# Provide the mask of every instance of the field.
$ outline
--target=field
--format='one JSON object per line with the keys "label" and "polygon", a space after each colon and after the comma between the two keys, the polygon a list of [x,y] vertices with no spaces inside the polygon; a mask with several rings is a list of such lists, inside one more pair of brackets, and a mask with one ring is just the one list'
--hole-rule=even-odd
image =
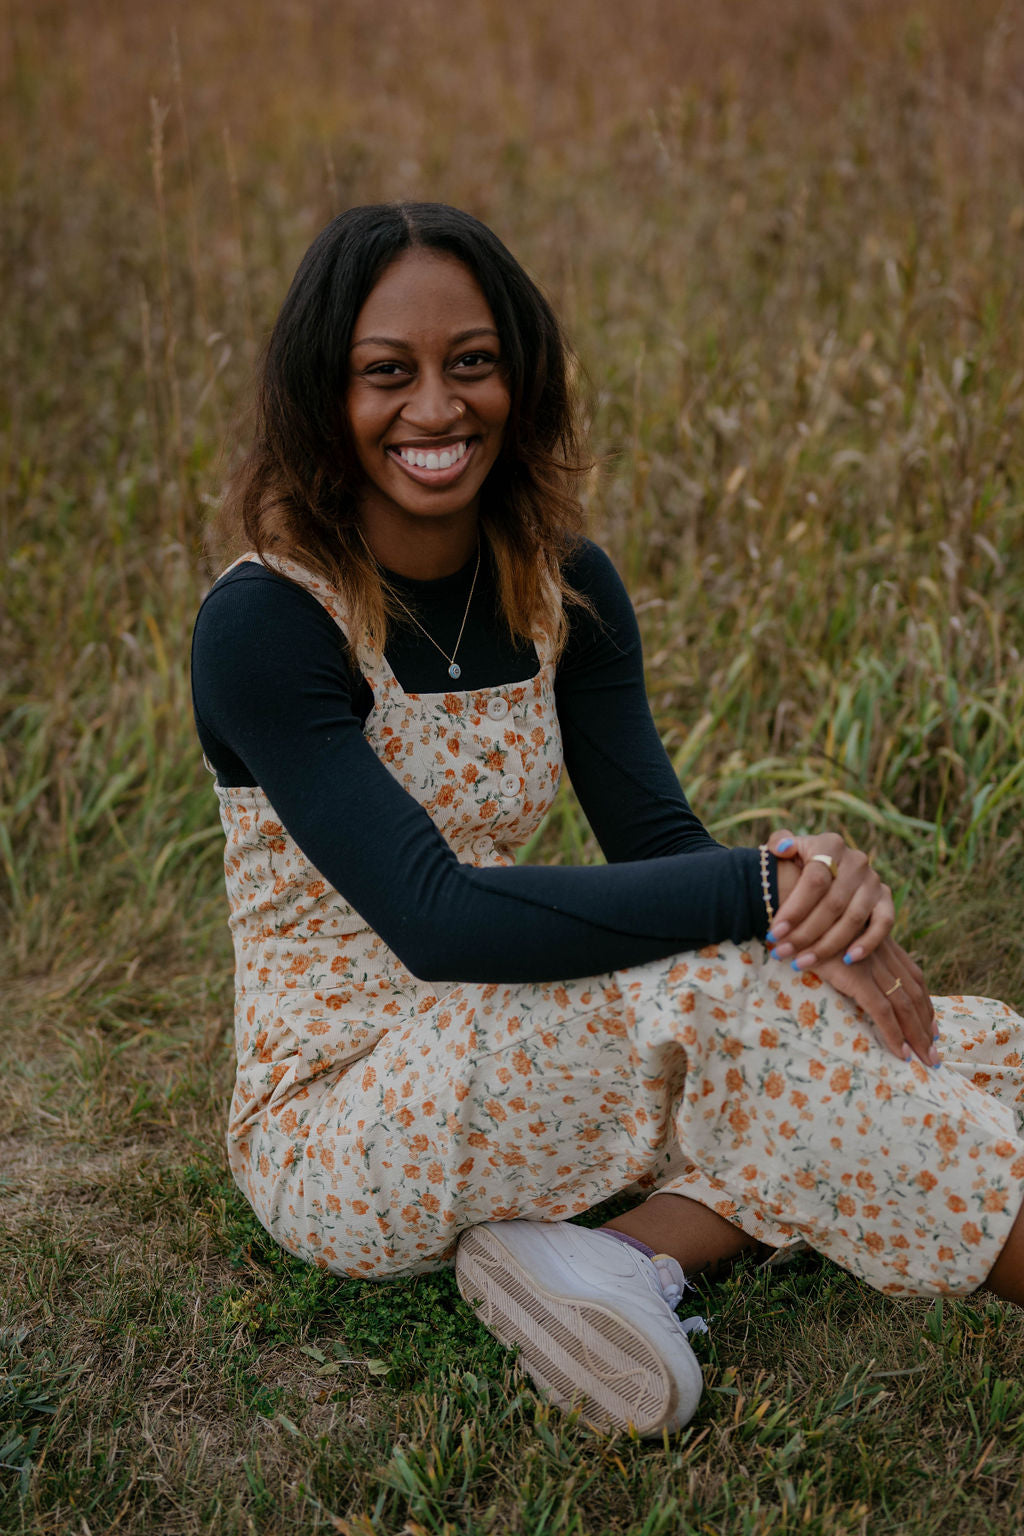
{"label": "field", "polygon": [[[871,850],[898,895],[900,937],[922,960],[933,991],[986,992],[1024,1008],[1024,19],[1018,0],[718,0],[576,0],[383,5],[366,0],[173,1],[9,0],[0,16],[0,546],[5,574],[0,621],[0,1530],[34,1536],[344,1532],[344,1536],[781,1536],[785,1533],[1009,1533],[1024,1529],[1024,1318],[988,1300],[888,1302],[813,1257],[764,1271],[747,1262],[701,1291],[707,1395],[690,1429],[665,1444],[599,1439],[541,1405],[443,1277],[372,1289],[287,1260],[264,1236],[227,1178],[220,1140],[231,1079],[230,962],[215,802],[191,729],[187,667],[191,617],[218,566],[205,532],[244,430],[252,365],[300,254],[324,221],[348,204],[418,196],[463,205],[491,223],[546,289],[564,319],[585,373],[596,465],[584,483],[589,523],[626,576],[642,620],[655,714],[691,799],[723,840],[754,842],[772,826],[834,827]],[[550,819],[536,858],[579,862],[597,855],[568,794]]]}

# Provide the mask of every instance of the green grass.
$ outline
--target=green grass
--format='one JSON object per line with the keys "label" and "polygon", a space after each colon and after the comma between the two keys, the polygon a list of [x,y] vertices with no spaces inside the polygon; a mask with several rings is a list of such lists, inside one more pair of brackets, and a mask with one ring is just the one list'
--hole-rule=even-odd
{"label": "green grass", "polygon": [[[231,1079],[230,964],[214,799],[191,730],[186,667],[191,617],[216,567],[202,537],[241,434],[252,362],[296,262],[320,224],[346,203],[425,195],[467,206],[492,223],[553,296],[585,366],[598,466],[584,485],[590,525],[626,574],[641,617],[657,721],[691,798],[722,838],[753,842],[771,826],[837,827],[871,851],[899,895],[901,937],[921,956],[934,991],[980,991],[1024,1006],[1024,361],[1024,125],[1018,108],[1024,37],[1008,6],[775,0],[705,7],[583,0],[385,8],[368,0],[249,7],[12,0],[0,25],[0,268],[7,297],[0,337],[0,893],[0,1530],[36,1535],[344,1532],[352,1536],[842,1532],[999,1533],[1024,1529],[1024,1321],[988,1300],[892,1303],[812,1257],[703,1284],[705,1397],[693,1425],[666,1445],[599,1439],[541,1404],[441,1275],[378,1288],[335,1279],[290,1260],[265,1237],[226,1176],[220,1140]],[[571,795],[563,794],[531,856],[553,862],[597,856]]]}

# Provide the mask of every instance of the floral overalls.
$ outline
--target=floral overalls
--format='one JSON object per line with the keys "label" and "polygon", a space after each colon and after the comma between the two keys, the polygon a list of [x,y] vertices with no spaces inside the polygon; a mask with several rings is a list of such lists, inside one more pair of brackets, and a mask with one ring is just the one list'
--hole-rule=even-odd
{"label": "floral overalls", "polygon": [[[685,1193],[776,1248],[803,1240],[890,1294],[969,1291],[981,1284],[1002,1248],[1024,1195],[1024,1023],[1005,1004],[978,998],[937,1000],[945,1063],[937,1072],[892,1058],[854,1007],[817,978],[772,961],[759,941],[723,944],[622,971],[558,984],[432,984],[417,979],[300,851],[260,788],[218,786],[236,967],[236,1081],[227,1140],[233,1173],[263,1225],[289,1250],[340,1273],[375,1278],[436,1268],[451,1261],[458,1233],[472,1224],[497,1219],[563,1220],[628,1187]],[[551,645],[538,633],[539,674],[520,683],[445,694],[406,694],[379,653],[356,657],[375,697],[364,735],[390,772],[422,803],[462,863],[511,865],[552,804],[562,770]],[[281,559],[274,566],[308,589],[345,631],[341,596],[319,578]]]}

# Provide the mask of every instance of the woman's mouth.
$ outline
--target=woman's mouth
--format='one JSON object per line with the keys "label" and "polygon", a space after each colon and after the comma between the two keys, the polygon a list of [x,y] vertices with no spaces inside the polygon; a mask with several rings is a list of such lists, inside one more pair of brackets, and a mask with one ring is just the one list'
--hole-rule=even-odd
{"label": "woman's mouth", "polygon": [[420,483],[430,485],[447,485],[458,479],[473,454],[477,441],[476,437],[468,439],[460,439],[446,443],[442,446],[432,447],[409,444],[387,447],[387,453],[409,476]]}

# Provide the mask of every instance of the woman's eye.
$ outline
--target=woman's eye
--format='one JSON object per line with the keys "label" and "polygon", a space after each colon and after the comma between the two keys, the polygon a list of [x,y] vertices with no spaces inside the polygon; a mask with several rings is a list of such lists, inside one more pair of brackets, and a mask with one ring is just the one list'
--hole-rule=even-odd
{"label": "woman's eye", "polygon": [[494,354],[486,351],[474,351],[462,355],[455,364],[456,368],[463,370],[478,370],[495,365],[498,361]]}
{"label": "woman's eye", "polygon": [[407,371],[404,366],[394,361],[380,361],[370,365],[364,370],[364,374],[372,377],[391,378],[405,377]]}

